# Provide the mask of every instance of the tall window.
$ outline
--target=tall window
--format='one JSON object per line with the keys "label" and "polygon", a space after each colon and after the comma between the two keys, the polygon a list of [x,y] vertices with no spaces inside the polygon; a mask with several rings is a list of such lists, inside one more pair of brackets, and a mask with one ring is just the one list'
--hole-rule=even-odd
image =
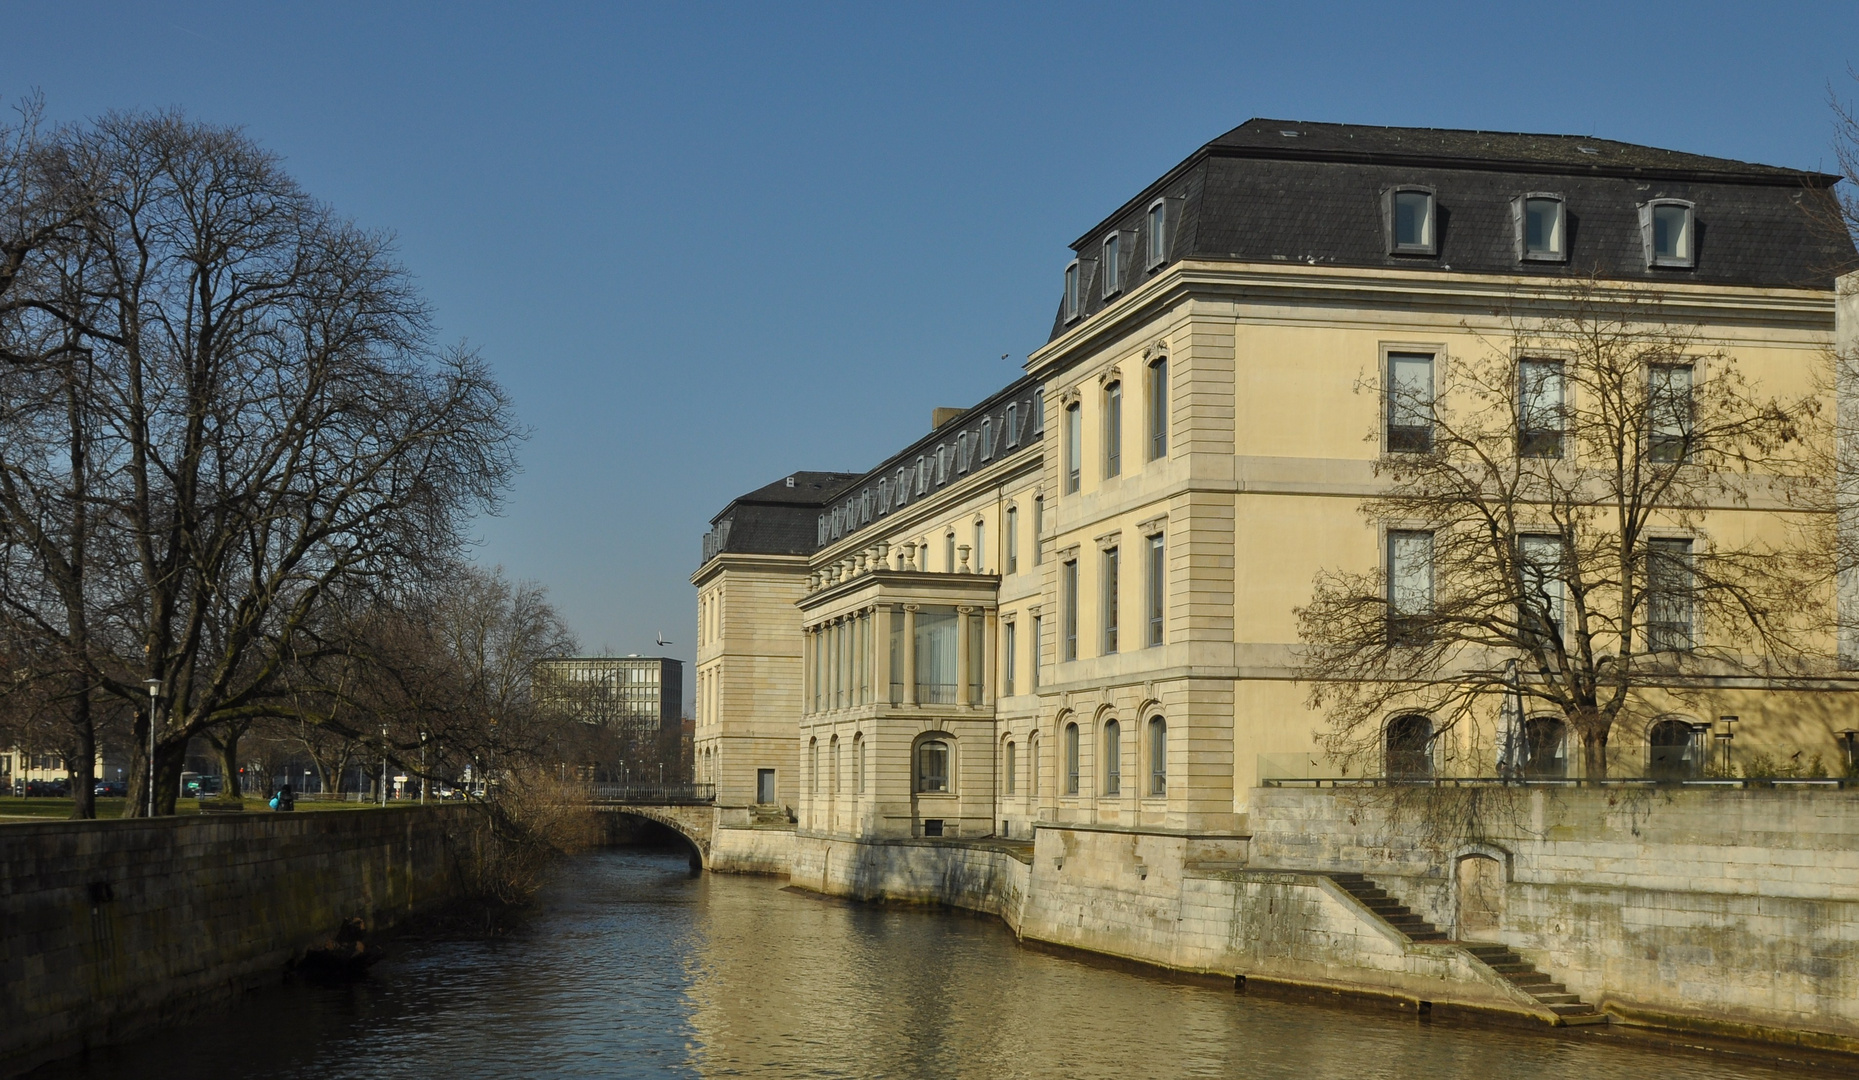
{"label": "tall window", "polygon": [[1075,259],[1066,267],[1064,277],[1064,303],[1065,321],[1069,322],[1077,319],[1082,314],[1081,275],[1081,264]]}
{"label": "tall window", "polygon": [[1003,622],[1003,657],[1002,685],[1001,692],[1003,696],[1011,696],[1016,693],[1017,681],[1017,626],[1015,622]]}
{"label": "tall window", "polygon": [[1692,204],[1678,200],[1664,200],[1646,204],[1639,209],[1643,243],[1648,267],[1689,267],[1695,265],[1694,238],[1694,210]]}
{"label": "tall window", "polygon": [[1036,797],[1040,792],[1040,740],[1038,734],[1029,735],[1029,788],[1030,794]]}
{"label": "tall window", "polygon": [[819,747],[817,738],[809,741],[809,789],[811,793],[817,794],[819,790]]}
{"label": "tall window", "polygon": [[1118,549],[1113,547],[1103,551],[1102,611],[1103,643],[1102,653],[1108,655],[1118,652],[1119,609],[1118,605],[1120,556]]}
{"label": "tall window", "polygon": [[1527,535],[1518,539],[1521,594],[1519,618],[1527,639],[1542,637],[1550,641],[1560,639],[1564,625],[1565,590],[1563,572],[1563,546],[1560,538],[1552,535]]}
{"label": "tall window", "polygon": [[1646,575],[1646,640],[1649,651],[1682,651],[1691,649],[1694,643],[1692,541],[1681,539],[1655,539],[1649,542]]}
{"label": "tall window", "polygon": [[958,621],[956,612],[949,608],[936,608],[925,606],[917,612],[915,630],[917,701],[923,704],[955,704],[958,673],[957,665]]}
{"label": "tall window", "polygon": [[1043,516],[1043,494],[1034,497],[1033,504],[1032,535],[1033,545],[1032,561],[1034,565],[1039,565],[1043,562],[1042,539],[1044,531]]}
{"label": "tall window", "polygon": [[936,793],[949,791],[949,744],[938,739],[919,743],[917,757],[917,791],[921,793]]}
{"label": "tall window", "polygon": [[840,761],[840,741],[836,734],[830,740],[828,757],[830,770],[829,783],[829,792],[835,796],[839,793],[841,776]]}
{"label": "tall window", "polygon": [[991,460],[994,446],[993,440],[992,421],[990,417],[984,417],[981,423],[979,438],[980,460],[984,462]]}
{"label": "tall window", "polygon": [[1166,794],[1167,751],[1167,726],[1164,718],[1157,716],[1149,721],[1150,760],[1149,781],[1149,796],[1162,796]]}
{"label": "tall window", "polygon": [[1689,455],[1693,421],[1693,393],[1694,371],[1690,365],[1651,365],[1648,371],[1648,456],[1651,461],[1666,463],[1682,463]]}
{"label": "tall window", "polygon": [[944,547],[945,555],[944,564],[946,572],[954,573],[957,568],[955,546],[955,534],[952,529],[946,533]]}
{"label": "tall window", "polygon": [[1384,775],[1393,778],[1416,779],[1432,776],[1433,729],[1429,718],[1418,714],[1409,714],[1393,718],[1385,730]]}
{"label": "tall window", "polygon": [[1158,646],[1164,644],[1164,625],[1166,590],[1166,557],[1164,535],[1158,534],[1148,538],[1146,586],[1146,646]]}
{"label": "tall window", "polygon": [[1102,247],[1103,289],[1101,294],[1106,298],[1114,296],[1121,291],[1120,258],[1120,235],[1113,233],[1104,240]]}
{"label": "tall window", "polygon": [[984,573],[985,528],[983,520],[976,520],[974,524],[974,544],[973,573]]}
{"label": "tall window", "polygon": [[1031,687],[1035,691],[1040,687],[1041,667],[1043,660],[1043,615],[1033,615],[1031,622],[1030,659]]}
{"label": "tall window", "polygon": [[1017,403],[1009,403],[1006,408],[1005,417],[1005,444],[1007,448],[1015,448],[1019,444],[1018,407]]}
{"label": "tall window", "polygon": [[1421,353],[1390,353],[1388,358],[1387,387],[1387,449],[1394,453],[1425,453],[1431,450],[1434,384],[1432,355]]}
{"label": "tall window", "polygon": [[889,667],[889,695],[887,700],[894,705],[903,701],[904,661],[904,610],[894,605],[891,610],[890,632],[888,645]]}
{"label": "tall window", "polygon": [[1003,767],[1005,793],[1011,795],[1016,793],[1017,785],[1017,764],[1016,745],[1012,740],[1005,743]]}
{"label": "tall window", "polygon": [[1158,198],[1150,207],[1147,213],[1147,251],[1146,268],[1152,269],[1166,261],[1166,201]]}
{"label": "tall window", "polygon": [[981,703],[985,681],[985,640],[986,616],[982,613],[971,614],[967,621],[968,647],[968,702]]}
{"label": "tall window", "polygon": [[1390,252],[1400,254],[1432,254],[1436,253],[1435,201],[1432,193],[1423,189],[1395,190],[1391,196],[1391,239]]}
{"label": "tall window", "polygon": [[1009,574],[1017,573],[1018,565],[1017,536],[1017,507],[1009,506],[1005,512],[1005,517],[1003,541],[1005,566],[1005,572]]}
{"label": "tall window", "polygon": [[1565,391],[1563,365],[1558,361],[1531,359],[1519,363],[1518,429],[1518,452],[1521,457],[1560,458],[1563,454],[1563,436],[1565,409]]}
{"label": "tall window", "polygon": [[916,494],[920,496],[927,492],[929,479],[929,473],[926,467],[926,459],[925,455],[919,455],[915,463]]}
{"label": "tall window", "polygon": [[1121,414],[1122,392],[1120,381],[1111,383],[1105,388],[1103,435],[1105,441],[1104,458],[1104,476],[1109,477],[1120,475],[1121,449]]}
{"label": "tall window", "polygon": [[1078,724],[1069,722],[1064,731],[1065,778],[1065,795],[1079,795],[1079,781],[1080,741]]}
{"label": "tall window", "polygon": [[1113,719],[1104,724],[1103,749],[1105,764],[1105,777],[1103,794],[1110,796],[1120,795],[1121,754],[1120,723]]}
{"label": "tall window", "polygon": [[1165,355],[1152,361],[1147,368],[1148,444],[1148,460],[1156,460],[1166,456],[1168,449],[1168,426],[1169,412],[1167,359]]}
{"label": "tall window", "polygon": [[1078,593],[1078,562],[1074,559],[1066,561],[1062,566],[1061,581],[1062,658],[1068,662],[1077,658]]}
{"label": "tall window", "polygon": [[1082,454],[1081,410],[1079,402],[1073,402],[1066,407],[1065,414],[1065,490],[1066,494],[1078,492],[1080,485],[1080,466]]}
{"label": "tall window", "polygon": [[864,794],[866,790],[866,743],[861,732],[854,735],[854,747],[855,789],[857,794]]}
{"label": "tall window", "polygon": [[1430,532],[1407,531],[1389,531],[1387,539],[1387,596],[1390,640],[1396,644],[1413,643],[1421,633],[1425,618],[1433,608],[1433,536]]}
{"label": "tall window", "polygon": [[1514,205],[1518,230],[1519,256],[1526,261],[1560,261],[1566,255],[1563,202],[1560,197],[1549,195],[1533,195],[1523,197]]}

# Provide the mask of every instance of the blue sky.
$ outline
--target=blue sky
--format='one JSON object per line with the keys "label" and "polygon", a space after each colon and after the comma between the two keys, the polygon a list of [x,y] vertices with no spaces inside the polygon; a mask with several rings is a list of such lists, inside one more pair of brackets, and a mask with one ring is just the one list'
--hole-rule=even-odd
{"label": "blue sky", "polygon": [[798,469],[864,469],[926,428],[932,406],[969,404],[1010,379],[1050,328],[1069,242],[1197,146],[1249,117],[1579,133],[1787,166],[1831,166],[1829,88],[1858,97],[1859,4],[1447,4],[703,5],[0,3],[0,98],[41,90],[55,119],[80,119],[110,109],[177,106],[204,120],[245,126],[313,192],[363,224],[393,230],[447,337],[471,341],[492,361],[533,433],[505,515],[481,522],[477,558],[545,584],[588,648],[651,653],[659,630],[688,661],[695,627],[691,573],[707,519],[733,496]]}

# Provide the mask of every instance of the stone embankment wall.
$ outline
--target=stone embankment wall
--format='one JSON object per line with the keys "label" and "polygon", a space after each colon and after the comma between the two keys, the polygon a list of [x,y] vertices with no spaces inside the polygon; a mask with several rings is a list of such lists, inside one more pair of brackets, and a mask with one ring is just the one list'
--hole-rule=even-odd
{"label": "stone embankment wall", "polygon": [[803,834],[794,839],[789,883],[813,891],[867,901],[938,904],[997,915],[1017,931],[1028,892],[1030,867],[1024,844],[920,838],[857,842]]}
{"label": "stone embankment wall", "polygon": [[[1585,998],[1630,1021],[1859,1051],[1859,791],[1803,786],[1765,789],[1651,788],[1531,788],[1480,790],[1476,807],[1463,794],[1431,811],[1416,792],[1268,788],[1253,792],[1250,866],[1288,870],[1336,870],[1361,872],[1445,930],[1507,945]],[[1488,860],[1501,888],[1468,898],[1466,861]],[[1480,925],[1464,925],[1474,904]]]}
{"label": "stone embankment wall", "polygon": [[707,868],[716,872],[777,875],[789,875],[793,863],[795,831],[792,827],[750,826],[730,827],[719,823],[712,834],[711,848]]}
{"label": "stone embankment wall", "polygon": [[289,963],[332,935],[346,918],[362,917],[372,931],[460,894],[457,857],[477,841],[476,817],[463,807],[405,808],[315,813],[253,814],[147,820],[31,823],[0,826],[0,1076],[22,1070],[31,1063],[133,1035],[184,1014],[202,1003],[281,976]]}

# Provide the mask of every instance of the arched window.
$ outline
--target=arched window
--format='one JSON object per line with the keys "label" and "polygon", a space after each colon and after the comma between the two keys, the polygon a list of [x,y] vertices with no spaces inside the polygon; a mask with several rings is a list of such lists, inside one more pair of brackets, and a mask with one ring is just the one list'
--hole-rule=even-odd
{"label": "arched window", "polygon": [[917,791],[921,793],[949,792],[949,771],[950,749],[948,742],[931,740],[919,744],[917,755]]}
{"label": "arched window", "polygon": [[840,788],[840,750],[839,737],[835,735],[830,739],[829,760],[830,773],[829,784],[829,790],[831,794],[837,795]]}
{"label": "arched window", "polygon": [[1017,763],[1016,744],[1011,740],[1005,743],[1003,758],[1004,792],[1010,795],[1015,794],[1017,789]]}
{"label": "arched window", "polygon": [[1038,734],[1029,735],[1029,790],[1031,795],[1037,797],[1040,792],[1040,742]]}
{"label": "arched window", "polygon": [[1158,797],[1166,794],[1167,736],[1167,726],[1164,717],[1156,716],[1149,721],[1149,738],[1150,770],[1149,795]]}
{"label": "arched window", "polygon": [[818,739],[814,738],[809,741],[809,790],[815,794],[819,789],[818,779],[819,767]]}
{"label": "arched window", "polygon": [[1694,741],[1692,727],[1688,722],[1678,719],[1666,719],[1653,724],[1649,732],[1648,775],[1656,779],[1679,780],[1692,778],[1697,772],[1693,745]]}
{"label": "arched window", "polygon": [[1078,725],[1074,722],[1067,724],[1064,730],[1065,778],[1064,792],[1068,795],[1079,795],[1079,779],[1080,739]]}
{"label": "arched window", "polygon": [[1523,770],[1526,777],[1559,778],[1568,776],[1567,739],[1567,725],[1561,718],[1545,717],[1530,717],[1524,724],[1524,751]]}
{"label": "arched window", "polygon": [[866,763],[865,754],[866,748],[862,733],[854,735],[854,746],[855,792],[862,795],[866,788]]}
{"label": "arched window", "polygon": [[1120,794],[1121,754],[1120,731],[1120,723],[1114,719],[1105,723],[1103,749],[1105,763],[1104,794],[1111,796]]}
{"label": "arched window", "polygon": [[1388,723],[1385,735],[1385,776],[1392,778],[1418,779],[1430,777],[1432,773],[1431,745],[1433,738],[1432,724],[1427,717],[1417,714],[1406,714],[1395,718]]}

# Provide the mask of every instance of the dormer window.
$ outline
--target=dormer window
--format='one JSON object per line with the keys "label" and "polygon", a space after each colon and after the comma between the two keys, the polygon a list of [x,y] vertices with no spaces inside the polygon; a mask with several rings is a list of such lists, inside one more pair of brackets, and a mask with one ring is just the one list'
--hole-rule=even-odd
{"label": "dormer window", "polygon": [[1436,231],[1436,213],[1434,193],[1426,188],[1397,188],[1390,191],[1388,196],[1387,219],[1389,230],[1389,250],[1391,254],[1432,255],[1437,254]]}
{"label": "dormer window", "polygon": [[1146,269],[1152,270],[1162,264],[1166,259],[1167,252],[1166,239],[1166,227],[1167,223],[1166,200],[1158,198],[1147,210],[1147,236]]}
{"label": "dormer window", "polygon": [[1682,200],[1669,199],[1650,202],[1639,207],[1643,241],[1648,267],[1672,267],[1687,268],[1695,266],[1695,224],[1694,203]]}
{"label": "dormer window", "polygon": [[1007,448],[1014,448],[1018,446],[1019,440],[1018,412],[1017,403],[1009,403],[1006,409],[1006,441]]}
{"label": "dormer window", "polygon": [[1114,233],[1104,240],[1102,247],[1103,285],[1102,295],[1106,298],[1114,296],[1120,292],[1122,287],[1121,281],[1120,236]]}
{"label": "dormer window", "polygon": [[1064,282],[1064,318],[1067,323],[1077,320],[1081,316],[1083,308],[1082,297],[1082,282],[1081,265],[1078,260],[1074,260],[1066,267]]}
{"label": "dormer window", "polygon": [[1564,203],[1560,196],[1546,193],[1532,193],[1518,197],[1513,204],[1513,216],[1517,232],[1517,248],[1520,261],[1563,261],[1567,257]]}
{"label": "dormer window", "polygon": [[983,417],[980,429],[980,460],[984,462],[991,460],[993,455],[993,439],[991,418]]}

